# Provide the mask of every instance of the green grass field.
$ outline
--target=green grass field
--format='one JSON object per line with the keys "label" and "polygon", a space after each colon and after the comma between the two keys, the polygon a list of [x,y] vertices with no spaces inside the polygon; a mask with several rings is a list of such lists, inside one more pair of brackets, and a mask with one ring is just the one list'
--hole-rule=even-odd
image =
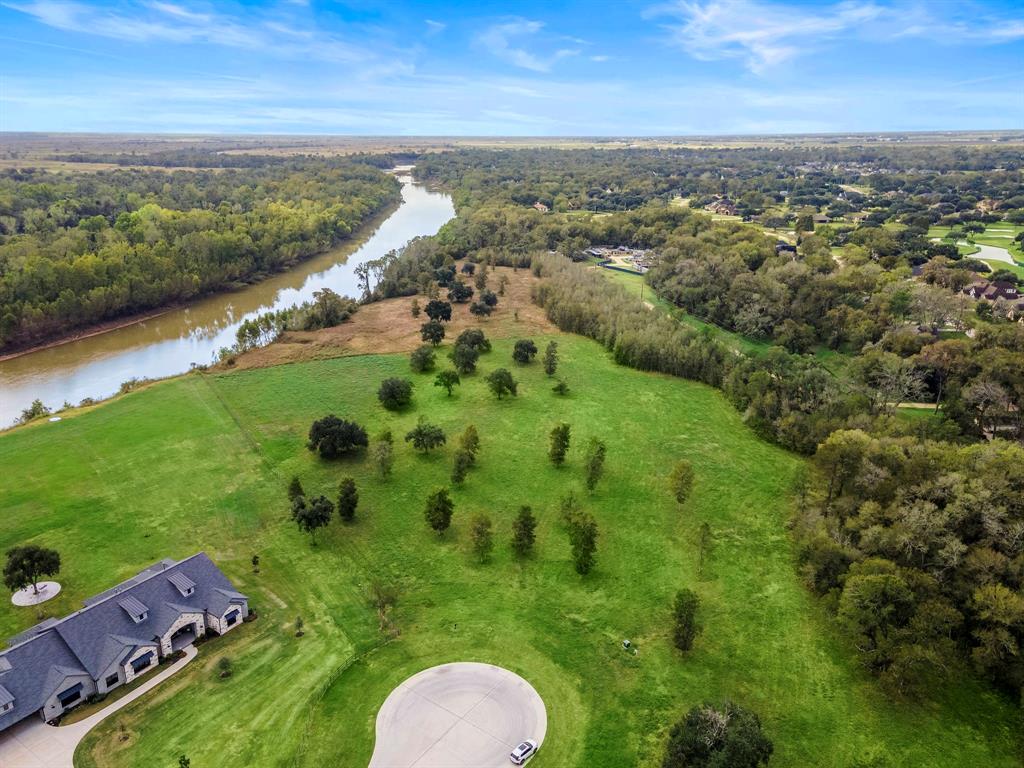
{"label": "green grass field", "polygon": [[[558,336],[569,397],[554,396],[540,366],[512,367],[509,341],[501,341],[451,399],[417,375],[414,407],[396,416],[376,404],[376,385],[387,375],[409,375],[405,356],[350,357],[224,374],[195,374],[153,385],[57,423],[38,423],[0,436],[0,545],[36,542],[61,550],[63,594],[47,606],[60,613],[157,559],[206,550],[251,598],[259,619],[202,646],[197,662],[90,733],[76,757],[77,766],[171,766],[185,752],[195,765],[365,766],[372,751],[374,714],[394,685],[423,668],[456,660],[481,660],[505,666],[530,679],[547,703],[549,728],[536,768],[658,766],[667,729],[691,704],[729,697],[759,712],[776,747],[773,767],[856,766],[865,757],[888,757],[871,765],[1017,766],[1018,710],[968,677],[956,677],[935,701],[893,702],[856,665],[828,618],[800,583],[786,523],[791,511],[788,490],[801,460],[756,438],[719,392],[703,385],[614,366],[599,345],[576,337]],[[428,530],[421,514],[425,495],[448,481],[453,446],[424,458],[400,441],[421,413],[443,426],[451,438],[472,422],[483,437],[479,464],[455,496],[454,527],[442,541]],[[329,412],[358,419],[373,434],[390,427],[398,438],[394,476],[387,482],[375,479],[365,458],[322,463],[303,446],[310,421]],[[333,495],[342,476],[355,476],[362,496],[356,525],[333,522],[316,547],[288,521],[285,488],[290,475],[299,474],[308,492]],[[574,574],[556,502],[572,489],[600,523],[597,568],[586,579]],[[686,585],[701,593],[706,630],[685,658],[670,648],[670,601]],[[531,504],[540,520],[535,557],[517,563],[507,547],[512,517],[520,504]],[[396,638],[384,643],[368,594],[374,579],[399,586]],[[497,544],[492,562],[480,566],[469,556],[468,518],[480,511],[493,517]],[[581,448],[594,435],[608,442],[607,474],[592,495],[583,490]],[[669,498],[664,481],[674,460],[691,459],[697,474],[693,497],[681,509]],[[555,470],[546,459],[547,433],[562,419],[574,427],[568,465]],[[520,381],[520,397],[497,402],[487,391],[480,374],[507,365]],[[35,622],[35,615],[2,602],[0,632],[11,633]],[[697,574],[699,529],[708,522],[715,542],[701,577]],[[234,659],[234,676],[219,680],[214,665],[221,654]],[[294,637],[295,616],[305,619],[306,636]],[[635,642],[636,657],[620,649],[623,637]],[[261,574],[248,566],[253,552],[262,556]]]}
{"label": "green grass field", "polygon": [[[1024,252],[1021,247],[1021,243],[1013,240],[1019,233],[1024,232],[1024,225],[1015,225],[1004,221],[988,225],[984,232],[972,234],[971,240],[975,243],[994,246],[1008,250],[1015,261],[1024,263]],[[928,231],[928,238],[943,238],[950,232],[950,227],[932,226]],[[976,248],[961,245],[957,247],[963,255],[978,252]]]}

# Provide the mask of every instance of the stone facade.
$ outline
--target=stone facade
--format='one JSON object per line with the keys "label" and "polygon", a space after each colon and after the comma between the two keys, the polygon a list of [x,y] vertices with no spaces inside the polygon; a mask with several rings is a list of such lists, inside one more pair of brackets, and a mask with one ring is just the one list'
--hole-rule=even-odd
{"label": "stone facade", "polygon": [[[145,674],[158,666],[159,656],[159,650],[157,645],[140,647],[130,656],[125,661],[121,668],[124,675],[124,683],[128,683],[137,677]],[[136,672],[133,667],[131,662],[148,653],[152,653],[153,655],[150,665]]]}
{"label": "stone facade", "polygon": [[161,639],[160,656],[165,657],[169,655],[173,652],[172,645],[172,638],[175,632],[184,627],[195,624],[196,637],[202,637],[206,631],[205,614],[202,612],[194,612],[192,613],[183,613],[170,627],[164,634]]}
{"label": "stone facade", "polygon": [[[247,603],[241,604],[230,605],[220,617],[208,615],[208,624],[209,628],[221,635],[240,625],[249,612]],[[235,623],[229,626],[227,622],[229,614],[237,611],[238,617]]]}

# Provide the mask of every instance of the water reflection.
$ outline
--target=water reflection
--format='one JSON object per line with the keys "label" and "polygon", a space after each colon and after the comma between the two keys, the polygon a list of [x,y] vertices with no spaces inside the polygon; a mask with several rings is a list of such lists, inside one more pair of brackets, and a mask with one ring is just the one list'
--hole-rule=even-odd
{"label": "water reflection", "polygon": [[360,291],[354,268],[405,244],[414,237],[433,234],[455,214],[450,197],[414,184],[408,176],[401,176],[403,202],[397,210],[380,223],[371,236],[359,246],[347,245],[310,259],[294,269],[237,292],[214,296],[133,325],[40,351],[0,363],[0,426],[11,424],[36,397],[55,410],[66,401],[76,404],[86,397],[100,399],[115,393],[123,382],[138,377],[158,378],[187,371],[193,363],[210,363],[219,348],[233,344],[236,329],[245,318],[311,300],[314,292],[326,287],[345,295],[358,296]]}

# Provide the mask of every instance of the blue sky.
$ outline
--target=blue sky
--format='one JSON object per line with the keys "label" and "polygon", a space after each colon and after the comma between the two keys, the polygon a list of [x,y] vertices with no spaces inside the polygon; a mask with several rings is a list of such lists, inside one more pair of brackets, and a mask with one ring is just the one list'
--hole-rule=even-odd
{"label": "blue sky", "polygon": [[769,2],[765,0],[670,0],[666,2],[446,2],[280,0],[276,2],[169,0],[0,0],[0,131],[131,131],[409,135],[659,135],[1024,128],[1024,2],[894,2],[850,0],[838,3]]}

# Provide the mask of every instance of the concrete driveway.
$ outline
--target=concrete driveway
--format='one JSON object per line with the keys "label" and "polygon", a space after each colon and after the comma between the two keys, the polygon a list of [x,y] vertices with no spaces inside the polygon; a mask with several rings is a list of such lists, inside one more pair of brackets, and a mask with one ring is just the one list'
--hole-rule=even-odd
{"label": "concrete driveway", "polygon": [[35,716],[31,716],[0,734],[0,768],[73,768],[73,756],[78,745],[90,730],[111,714],[126,706],[140,697],[188,664],[198,653],[192,645],[184,649],[185,657],[156,674],[130,693],[82,721],[70,725],[58,727],[50,726]]}
{"label": "concrete driveway", "polygon": [[528,682],[510,671],[488,664],[461,662],[430,668],[406,680],[388,696],[377,716],[375,749],[368,768],[504,768],[509,765],[509,753],[521,740],[532,739],[542,745],[547,725],[546,710],[542,699]]}

